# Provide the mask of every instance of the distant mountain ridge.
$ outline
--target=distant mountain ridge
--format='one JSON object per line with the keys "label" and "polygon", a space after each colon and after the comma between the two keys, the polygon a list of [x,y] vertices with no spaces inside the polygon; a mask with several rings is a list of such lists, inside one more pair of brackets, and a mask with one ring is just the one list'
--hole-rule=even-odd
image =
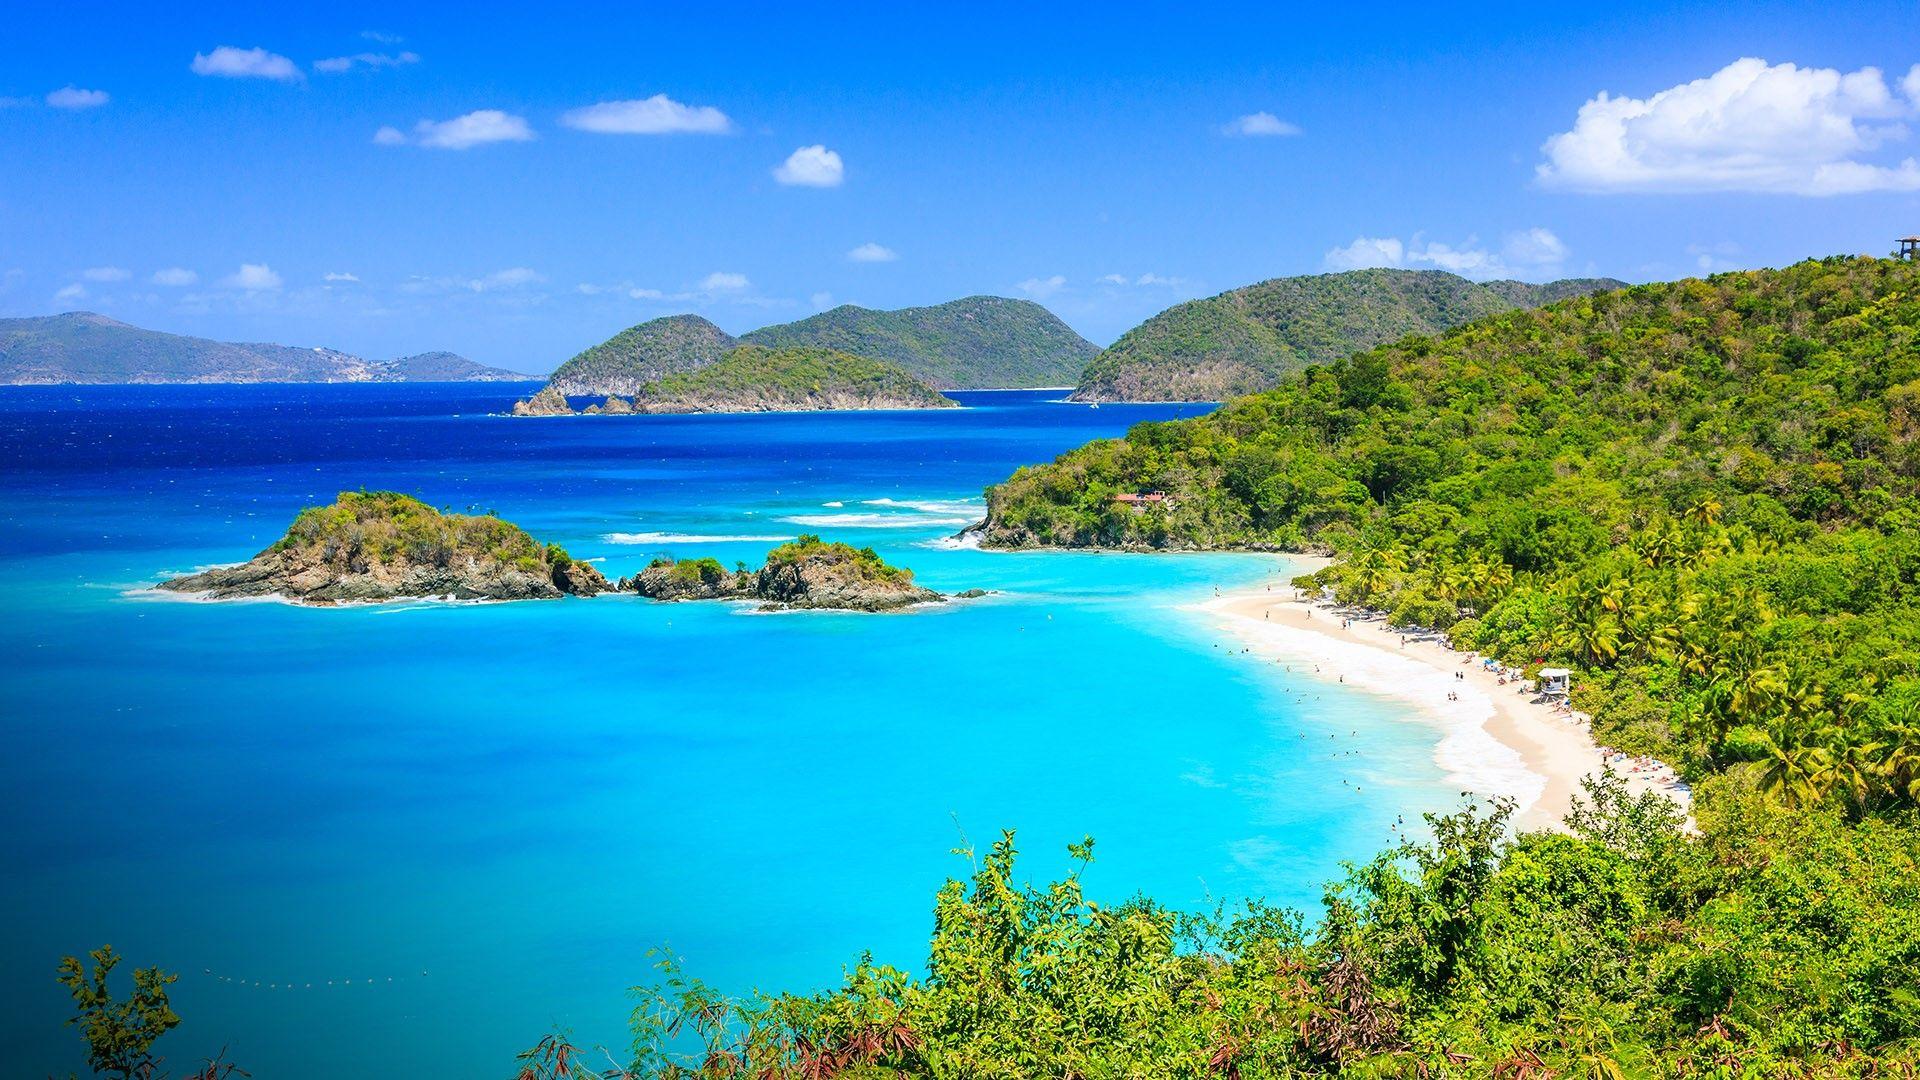
{"label": "distant mountain ridge", "polygon": [[710,367],[738,345],[831,350],[885,362],[938,389],[961,389],[1074,385],[1087,361],[1100,351],[1045,308],[1029,301],[978,295],[932,306],[879,311],[846,304],[796,322],[765,327],[735,338],[700,316],[685,313],[639,323],[565,361],[551,376],[548,385],[567,395],[631,395],[654,381]]}
{"label": "distant mountain ridge", "polygon": [[432,352],[377,362],[329,348],[305,348],[267,343],[232,343],[144,329],[88,311],[0,320],[0,384],[243,383],[278,382],[526,381],[531,376],[482,365],[449,352]]}
{"label": "distant mountain ridge", "polygon": [[1437,334],[1479,318],[1522,307],[1535,307],[1570,297],[1625,287],[1614,278],[1570,279],[1538,284],[1507,280],[1478,283],[1441,270],[1368,269],[1332,274],[1277,278],[1171,307],[1130,331],[1089,362],[1071,399],[1086,402],[1220,400],[1272,388],[1286,374],[1312,364],[1328,362],[1414,334]]}

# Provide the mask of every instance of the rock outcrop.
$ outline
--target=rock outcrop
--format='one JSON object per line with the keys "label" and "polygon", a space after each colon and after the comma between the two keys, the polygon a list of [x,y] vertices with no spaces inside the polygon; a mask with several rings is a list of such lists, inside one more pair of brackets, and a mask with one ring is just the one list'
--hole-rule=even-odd
{"label": "rock outcrop", "polygon": [[619,581],[615,588],[664,601],[731,599],[760,601],[769,608],[846,610],[875,612],[896,610],[918,604],[945,601],[944,595],[915,584],[910,570],[885,564],[871,549],[857,549],[842,543],[823,542],[817,536],[805,535],[769,553],[766,563],[759,571],[728,570],[711,558],[683,561],[659,558],[639,574]]}
{"label": "rock outcrop", "polygon": [[223,600],[275,596],[302,603],[321,605],[446,597],[464,600],[523,600],[595,595],[613,588],[594,567],[572,559],[556,545],[542,545],[518,527],[496,517],[443,513],[416,499],[392,492],[347,492],[330,506],[308,508],[297,517],[285,537],[243,564],[209,570],[161,582],[159,589]]}
{"label": "rock outcrop", "polygon": [[514,416],[544,416],[571,415],[573,411],[564,394],[552,385],[543,388],[527,400],[516,402],[512,410]]}

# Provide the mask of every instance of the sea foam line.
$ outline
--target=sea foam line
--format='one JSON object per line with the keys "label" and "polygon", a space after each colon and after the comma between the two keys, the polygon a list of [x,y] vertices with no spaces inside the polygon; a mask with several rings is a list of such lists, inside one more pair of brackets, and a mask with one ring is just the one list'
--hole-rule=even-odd
{"label": "sea foam line", "polygon": [[810,514],[786,516],[779,519],[784,522],[805,526],[837,528],[914,528],[971,524],[975,519],[970,517],[942,516],[914,513],[847,513],[843,514]]}
{"label": "sea foam line", "polygon": [[730,543],[743,542],[783,542],[796,539],[791,535],[696,534],[658,532],[612,532],[604,535],[603,539],[609,543],[625,545],[667,544]]}

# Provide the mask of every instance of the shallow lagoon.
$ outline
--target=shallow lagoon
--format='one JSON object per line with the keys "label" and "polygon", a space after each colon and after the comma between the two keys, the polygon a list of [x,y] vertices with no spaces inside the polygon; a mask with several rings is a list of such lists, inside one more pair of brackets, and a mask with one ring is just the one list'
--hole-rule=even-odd
{"label": "shallow lagoon", "polygon": [[[782,416],[513,419],[494,416],[529,386],[10,388],[0,392],[0,765],[0,1046],[25,1075],[75,1067],[79,1048],[51,973],[58,957],[110,941],[134,962],[180,971],[174,1002],[187,1021],[164,1045],[176,1065],[223,1046],[257,1076],[494,1075],[552,1025],[624,1048],[625,987],[650,978],[648,949],[669,944],[695,973],[729,988],[826,986],[867,947],[882,961],[918,968],[938,883],[969,865],[949,851],[1015,826],[1034,876],[1061,870],[1068,841],[1098,838],[1090,892],[1114,900],[1140,889],[1179,906],[1254,896],[1309,906],[1341,862],[1377,851],[1397,815],[1451,805],[1427,725],[1399,722],[1391,703],[1248,660],[1187,605],[1222,589],[1285,579],[1285,561],[1266,557],[983,553],[938,544],[980,509],[979,490],[1015,467],[1195,406],[1068,407],[1045,392],[965,394],[963,411]],[[659,605],[626,597],[511,605],[412,604],[341,610],[160,600],[135,591],[165,573],[245,558],[274,539],[297,508],[356,486],[397,488],[450,507],[492,509],[618,576],[663,551],[756,563],[772,540],[806,531],[872,545],[937,589],[999,589],[989,599],[906,615],[761,615],[737,605]]]}

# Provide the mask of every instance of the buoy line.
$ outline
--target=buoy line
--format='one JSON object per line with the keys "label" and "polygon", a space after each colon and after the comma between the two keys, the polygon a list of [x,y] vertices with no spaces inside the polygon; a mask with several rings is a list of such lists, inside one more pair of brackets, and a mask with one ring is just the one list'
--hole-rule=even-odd
{"label": "buoy line", "polygon": [[203,969],[203,974],[210,979],[234,986],[254,989],[289,990],[321,989],[394,984],[428,976],[428,971],[422,969],[417,976],[397,976],[303,980],[264,980],[216,973],[209,969]]}

